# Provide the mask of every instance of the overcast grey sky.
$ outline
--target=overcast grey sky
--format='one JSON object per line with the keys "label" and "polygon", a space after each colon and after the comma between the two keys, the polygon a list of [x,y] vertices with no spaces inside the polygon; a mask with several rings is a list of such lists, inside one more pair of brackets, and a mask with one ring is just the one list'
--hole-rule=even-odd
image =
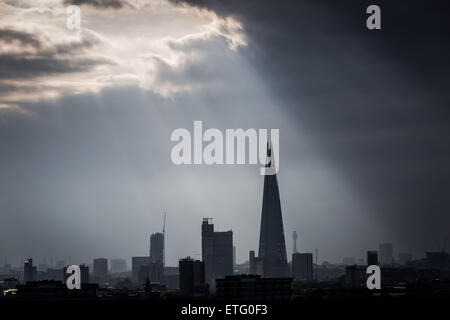
{"label": "overcast grey sky", "polygon": [[[279,181],[288,255],[292,254],[292,230],[298,231],[300,251],[319,250],[319,260],[340,261],[345,256],[364,257],[366,249],[376,249],[380,242],[394,242],[394,252],[412,252],[418,258],[444,240],[450,229],[450,147],[449,5],[444,1],[376,1],[382,9],[382,31],[369,31],[365,27],[367,1],[188,1],[90,1],[12,1],[0,0],[0,260],[5,256],[14,264],[31,255],[41,261],[52,258],[88,263],[94,257],[121,258],[148,254],[149,234],[162,230],[162,212],[167,211],[166,263],[175,266],[179,257],[201,254],[200,229],[202,217],[211,217],[221,230],[233,229],[239,262],[247,259],[248,251],[258,247],[263,180],[258,166],[174,166],[170,159],[172,131],[177,128],[192,129],[194,120],[202,120],[205,128],[280,128],[280,162]],[[82,31],[67,30],[65,9],[70,3],[81,4]]]}

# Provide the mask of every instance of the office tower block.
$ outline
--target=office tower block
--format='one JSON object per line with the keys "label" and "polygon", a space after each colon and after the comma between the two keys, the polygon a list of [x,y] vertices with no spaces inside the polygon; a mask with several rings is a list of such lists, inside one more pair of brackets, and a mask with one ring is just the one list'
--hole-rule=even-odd
{"label": "office tower block", "polygon": [[24,280],[25,282],[36,281],[37,279],[37,267],[33,265],[33,261],[30,257],[30,259],[24,263]]}
{"label": "office tower block", "polygon": [[160,263],[164,268],[164,234],[162,233],[155,233],[150,236],[150,261],[154,263]]}
{"label": "office tower block", "polygon": [[[263,263],[263,277],[285,277],[289,275],[289,272],[287,260],[285,240],[282,217],[278,183],[276,173],[270,174],[266,173],[264,180],[264,185],[262,209],[261,220],[258,258]],[[267,151],[267,168],[275,167],[274,160],[270,144],[268,144]]]}
{"label": "office tower block", "polygon": [[82,264],[78,267],[80,267],[80,276],[81,284],[88,284],[90,279],[89,276],[89,267],[84,264]]}
{"label": "office tower block", "polygon": [[233,235],[232,231],[220,232],[214,231],[214,225],[210,223],[212,219],[204,218],[202,225],[202,259],[205,264],[205,275],[207,283],[214,289],[215,283],[215,279],[224,277],[224,276],[233,274],[233,241],[232,239]]}
{"label": "office tower block", "polygon": [[394,261],[393,260],[393,247],[391,243],[384,243],[379,245],[379,262],[381,266],[392,266]]}
{"label": "office tower block", "polygon": [[179,260],[179,264],[180,294],[185,297],[192,297],[204,295],[208,293],[209,286],[205,281],[205,265],[204,261],[194,260],[188,256],[187,258]]}
{"label": "office tower block", "polygon": [[378,252],[376,251],[367,251],[367,265],[378,265]]}
{"label": "office tower block", "polygon": [[148,266],[150,263],[150,258],[147,256],[140,256],[138,257],[132,257],[132,279],[134,282],[138,282],[139,280],[139,272],[141,267],[144,266]]}
{"label": "office tower block", "polygon": [[111,273],[121,273],[126,272],[127,266],[126,260],[124,259],[111,259]]}
{"label": "office tower block", "polygon": [[96,278],[98,278],[100,282],[106,282],[108,277],[108,260],[105,258],[98,258],[93,260],[93,273]]}
{"label": "office tower block", "polygon": [[292,277],[297,280],[313,281],[313,253],[294,253],[292,256]]}

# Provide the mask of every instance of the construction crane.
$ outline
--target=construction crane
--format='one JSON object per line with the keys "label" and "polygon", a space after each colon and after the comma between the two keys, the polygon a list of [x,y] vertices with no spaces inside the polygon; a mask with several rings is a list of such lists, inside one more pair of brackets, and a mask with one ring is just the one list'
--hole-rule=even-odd
{"label": "construction crane", "polygon": [[164,212],[163,225],[163,230],[162,232],[164,235],[165,231],[165,226],[166,216],[166,212]]}

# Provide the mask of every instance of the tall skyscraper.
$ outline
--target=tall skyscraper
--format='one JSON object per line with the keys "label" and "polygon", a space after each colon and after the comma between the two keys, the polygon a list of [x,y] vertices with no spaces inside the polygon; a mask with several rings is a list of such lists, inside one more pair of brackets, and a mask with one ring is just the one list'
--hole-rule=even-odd
{"label": "tall skyscraper", "polygon": [[[262,208],[258,259],[263,262],[263,277],[287,277],[289,274],[283,225],[279,191],[276,173],[273,169],[272,172],[266,172],[264,180],[263,203]],[[266,168],[275,168],[274,159],[270,144],[268,144],[267,151],[267,161]]]}
{"label": "tall skyscraper", "polygon": [[98,278],[100,282],[104,282],[107,280],[108,274],[108,260],[105,258],[98,258],[93,260],[93,270],[94,276]]}
{"label": "tall skyscraper", "polygon": [[163,267],[164,265],[164,234],[162,233],[155,233],[150,236],[150,261],[154,263],[160,263]]}
{"label": "tall skyscraper", "polygon": [[233,275],[233,231],[219,232],[214,231],[214,225],[209,222],[213,219],[208,218],[204,218],[202,225],[202,259],[205,264],[205,275],[207,283],[211,286],[212,290],[215,286],[215,279],[222,278],[227,275]]}
{"label": "tall skyscraper", "polygon": [[295,230],[294,230],[292,235],[293,241],[293,253],[298,253],[297,244],[297,234]]}
{"label": "tall skyscraper", "polygon": [[393,245],[390,243],[383,243],[379,245],[379,262],[381,266],[391,266],[393,263]]}
{"label": "tall skyscraper", "polygon": [[33,261],[30,257],[30,259],[24,263],[24,281],[27,282],[32,281],[36,281],[37,279],[37,267],[33,265]]}

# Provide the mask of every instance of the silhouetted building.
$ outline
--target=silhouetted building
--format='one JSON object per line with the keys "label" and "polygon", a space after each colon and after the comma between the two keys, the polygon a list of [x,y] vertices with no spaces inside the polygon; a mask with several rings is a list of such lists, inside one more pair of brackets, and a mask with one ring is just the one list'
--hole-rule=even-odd
{"label": "silhouetted building", "polygon": [[150,261],[154,263],[160,263],[164,268],[164,234],[162,233],[155,233],[150,236]]}
{"label": "silhouetted building", "polygon": [[410,253],[399,253],[399,261],[398,261],[400,265],[404,265],[411,261],[412,261],[412,254]]}
{"label": "silhouetted building", "polygon": [[205,264],[205,275],[206,281],[213,289],[215,284],[215,279],[223,277],[227,275],[233,275],[233,231],[219,232],[214,231],[214,225],[209,221],[212,219],[204,218],[202,225],[202,259]]}
{"label": "silhouetted building", "polygon": [[168,266],[164,267],[164,274],[165,284],[168,289],[179,289],[179,284],[180,280],[179,275],[179,268],[177,267],[166,267]]}
{"label": "silhouetted building", "polygon": [[379,245],[379,262],[380,266],[392,266],[394,261],[393,260],[393,247],[391,243],[384,243]]}
{"label": "silhouetted building", "polygon": [[105,258],[98,258],[93,260],[93,272],[94,276],[98,278],[101,282],[106,282],[108,277],[108,260]]}
{"label": "silhouetted building", "polygon": [[217,299],[230,300],[291,300],[293,291],[292,278],[262,278],[258,275],[235,275],[231,276],[226,276],[225,279],[216,279],[216,287]]}
{"label": "silhouetted building", "polygon": [[249,273],[252,274],[256,274],[256,265],[255,256],[255,252],[256,251],[252,250],[250,251],[249,252]]}
{"label": "silhouetted building", "polygon": [[150,263],[150,258],[147,256],[142,256],[140,257],[132,257],[132,279],[134,282],[138,282],[139,280],[139,272],[141,267],[144,266],[149,265]]}
{"label": "silhouetted building", "polygon": [[[89,271],[89,267],[83,264],[81,264],[80,266],[79,264],[80,272],[80,280],[81,284],[88,284],[90,280]],[[62,273],[63,271],[63,279],[64,283],[66,283],[68,278],[71,275],[67,273],[67,267],[64,267]]]}
{"label": "silhouetted building", "polygon": [[[261,220],[258,258],[262,263],[264,277],[284,277],[288,276],[289,272],[287,260],[285,240],[282,217],[279,190],[276,173],[272,174],[266,174],[264,178],[264,185],[262,209]],[[274,159],[270,145],[268,143],[267,152],[267,162],[266,169],[275,167]]]}
{"label": "silhouetted building", "polygon": [[80,278],[81,284],[88,284],[90,280],[89,275],[89,267],[83,264],[82,264],[78,267],[80,267]]}
{"label": "silhouetted building", "polygon": [[126,272],[127,266],[126,260],[124,259],[111,259],[111,273],[121,273]]}
{"label": "silhouetted building", "polygon": [[25,282],[36,281],[37,279],[37,270],[36,266],[33,265],[33,261],[30,257],[30,259],[24,263],[24,280]]}
{"label": "silhouetted building", "polygon": [[292,277],[297,280],[313,281],[313,253],[294,253],[292,256]]}
{"label": "silhouetted building", "polygon": [[[345,269],[345,284],[347,287],[356,288],[364,288],[366,287],[367,273],[366,274],[367,266],[353,265],[351,266],[347,266]],[[377,265],[377,263],[372,263],[372,264],[368,262],[368,266],[369,265]],[[368,251],[368,260],[369,262],[369,252],[374,252],[372,251]]]}
{"label": "silhouetted building", "polygon": [[376,251],[367,251],[367,265],[378,265],[378,252]]}
{"label": "silhouetted building", "polygon": [[179,264],[180,294],[186,297],[192,297],[206,295],[209,291],[209,285],[205,281],[205,265],[204,261],[194,260],[188,256],[187,258],[179,260]]}
{"label": "silhouetted building", "polygon": [[141,266],[139,270],[139,274],[138,279],[139,283],[144,283],[147,277],[149,277],[152,283],[158,282],[158,283],[162,284],[166,281],[164,281],[163,270],[161,263],[157,262],[155,263],[151,262],[147,265]]}

